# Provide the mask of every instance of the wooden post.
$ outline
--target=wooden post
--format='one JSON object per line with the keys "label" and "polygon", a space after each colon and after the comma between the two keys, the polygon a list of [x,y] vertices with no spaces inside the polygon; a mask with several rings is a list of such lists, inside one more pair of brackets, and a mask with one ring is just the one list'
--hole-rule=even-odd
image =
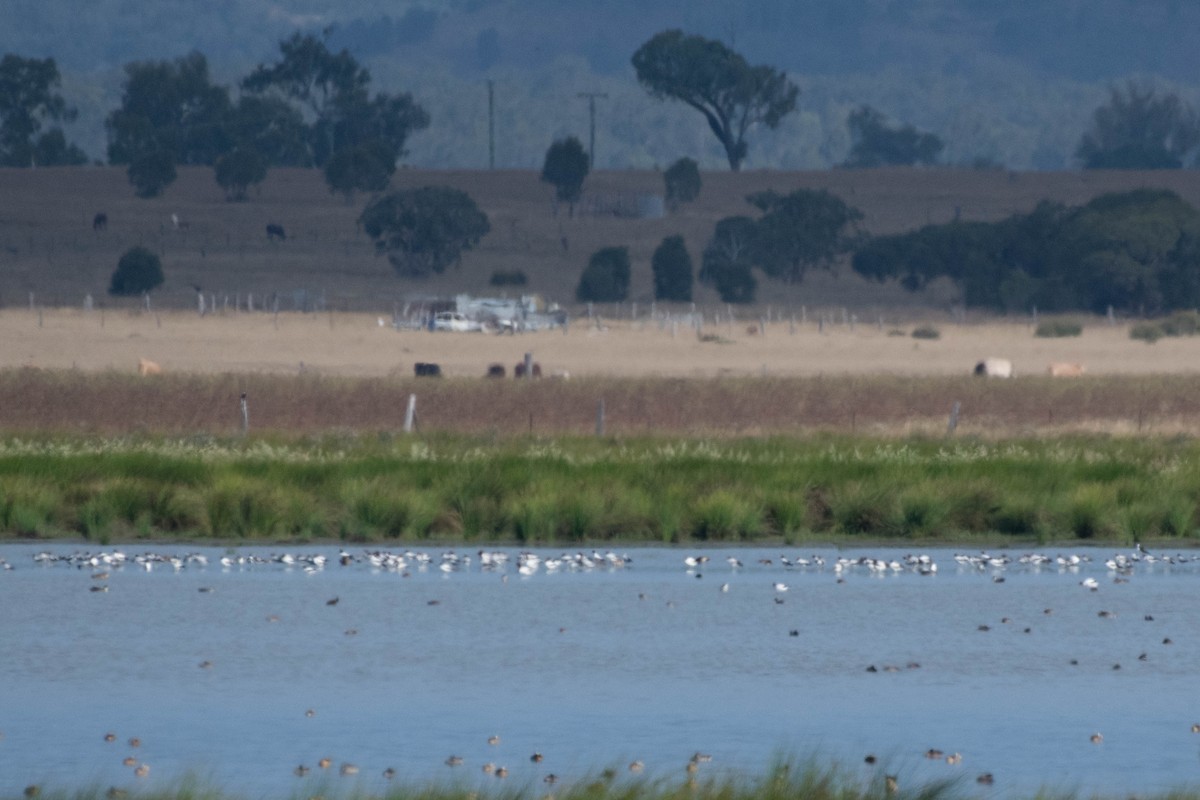
{"label": "wooden post", "polygon": [[532,370],[533,360],[531,351],[524,354],[524,377],[528,380],[533,379]]}
{"label": "wooden post", "polygon": [[242,433],[243,435],[247,434],[249,422],[248,417],[248,409],[247,394],[243,391],[240,396],[241,425]]}
{"label": "wooden post", "polygon": [[596,436],[601,437],[605,435],[605,403],[602,397],[598,402],[596,416]]}
{"label": "wooden post", "polygon": [[947,435],[949,436],[954,434],[959,420],[961,405],[959,401],[955,401],[952,407],[948,422]]}
{"label": "wooden post", "polygon": [[410,394],[407,405],[404,423],[404,433],[411,433],[414,429],[416,414],[416,394]]}

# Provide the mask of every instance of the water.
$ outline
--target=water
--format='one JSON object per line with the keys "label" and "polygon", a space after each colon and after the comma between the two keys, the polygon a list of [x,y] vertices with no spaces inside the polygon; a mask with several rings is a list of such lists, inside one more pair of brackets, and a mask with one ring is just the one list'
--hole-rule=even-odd
{"label": "water", "polygon": [[[936,778],[959,778],[968,791],[1003,796],[1048,789],[1113,795],[1184,787],[1200,777],[1200,704],[1200,614],[1196,614],[1200,561],[1133,562],[1125,572],[1103,565],[1115,551],[1080,551],[1086,560],[1076,567],[1013,563],[997,566],[956,563],[953,551],[928,551],[938,572],[924,576],[911,566],[875,573],[860,564],[835,572],[836,558],[900,559],[902,551],[782,550],[788,558],[823,556],[825,566],[784,567],[779,548],[714,550],[631,549],[630,563],[518,575],[515,549],[503,569],[484,569],[473,551],[470,564],[444,573],[439,550],[401,570],[368,564],[361,549],[340,566],[337,547],[303,550],[329,558],[322,570],[272,561],[284,548],[242,548],[234,554],[264,561],[221,567],[222,550],[159,545],[155,553],[206,555],[209,564],[132,564],[142,546],[119,547],[131,557],[124,567],[33,560],[42,547],[6,544],[0,554],[14,569],[0,572],[0,793],[14,794],[31,782],[57,788],[173,785],[190,773],[246,798],[285,796],[303,787],[384,789],[389,766],[403,782],[497,783],[480,769],[487,761],[508,768],[510,785],[539,787],[548,772],[569,780],[642,759],[648,774],[680,778],[694,752],[712,754],[701,774],[756,773],[778,756],[832,760],[863,781],[894,773],[905,787]],[[963,755],[961,765],[923,757],[930,748]],[[125,757],[150,765],[150,776],[136,779]],[[711,560],[689,570],[682,559],[707,554]],[[360,767],[355,777],[338,777],[343,762]],[[974,783],[985,771],[996,776],[991,788]],[[48,548],[59,557],[79,552],[66,545]],[[461,768],[443,764],[450,754],[464,758]],[[305,779],[292,774],[301,763],[313,769]]]}

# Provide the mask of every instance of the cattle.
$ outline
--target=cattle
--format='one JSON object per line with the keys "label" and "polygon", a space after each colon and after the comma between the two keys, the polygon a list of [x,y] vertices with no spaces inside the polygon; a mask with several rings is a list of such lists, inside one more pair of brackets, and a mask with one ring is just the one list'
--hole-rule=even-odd
{"label": "cattle", "polygon": [[[518,362],[514,368],[514,378],[526,378],[526,370],[524,362]],[[539,363],[533,362],[531,369],[531,378],[542,378],[542,370]]]}
{"label": "cattle", "polygon": [[436,363],[416,362],[414,366],[414,373],[416,377],[441,377],[442,373],[440,365]]}
{"label": "cattle", "polygon": [[268,223],[266,226],[266,233],[269,241],[286,241],[286,232],[282,225],[274,223]]}
{"label": "cattle", "polygon": [[506,377],[506,370],[503,364],[494,363],[489,365],[486,375],[486,377],[502,379]]}
{"label": "cattle", "polygon": [[143,376],[156,375],[162,374],[162,368],[158,363],[144,358],[139,358],[138,363],[138,373]]}
{"label": "cattle", "polygon": [[989,357],[977,363],[974,369],[974,374],[978,376],[1002,378],[1011,378],[1014,374],[1011,360],[1001,358]]}
{"label": "cattle", "polygon": [[106,229],[108,222],[108,218],[106,212],[99,212],[94,215],[93,222],[93,231],[101,231]]}
{"label": "cattle", "polygon": [[1080,363],[1055,362],[1048,365],[1048,374],[1053,377],[1077,377],[1081,376],[1085,373],[1085,369],[1084,365]]}

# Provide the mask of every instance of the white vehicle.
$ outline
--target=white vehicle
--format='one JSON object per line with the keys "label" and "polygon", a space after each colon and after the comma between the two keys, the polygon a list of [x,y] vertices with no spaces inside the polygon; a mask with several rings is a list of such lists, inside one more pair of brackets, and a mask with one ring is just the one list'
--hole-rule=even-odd
{"label": "white vehicle", "polygon": [[467,317],[459,312],[438,312],[432,321],[431,329],[435,331],[447,331],[464,332],[479,331],[483,329],[480,323]]}

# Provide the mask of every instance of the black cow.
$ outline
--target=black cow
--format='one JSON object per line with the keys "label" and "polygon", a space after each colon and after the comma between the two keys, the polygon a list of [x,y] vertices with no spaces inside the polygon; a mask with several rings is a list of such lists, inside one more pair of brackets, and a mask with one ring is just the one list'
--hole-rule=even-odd
{"label": "black cow", "polygon": [[414,366],[414,372],[416,377],[441,377],[442,373],[439,364],[435,363],[416,362]]}
{"label": "black cow", "polygon": [[283,226],[275,223],[270,223],[266,225],[266,232],[269,240],[273,241],[277,240],[282,241],[286,240],[286,234]]}
{"label": "black cow", "polygon": [[504,364],[494,363],[489,365],[487,373],[487,378],[504,378],[506,374]]}
{"label": "black cow", "polygon": [[106,212],[99,212],[94,215],[93,222],[93,231],[101,231],[106,229],[108,222],[108,218]]}

